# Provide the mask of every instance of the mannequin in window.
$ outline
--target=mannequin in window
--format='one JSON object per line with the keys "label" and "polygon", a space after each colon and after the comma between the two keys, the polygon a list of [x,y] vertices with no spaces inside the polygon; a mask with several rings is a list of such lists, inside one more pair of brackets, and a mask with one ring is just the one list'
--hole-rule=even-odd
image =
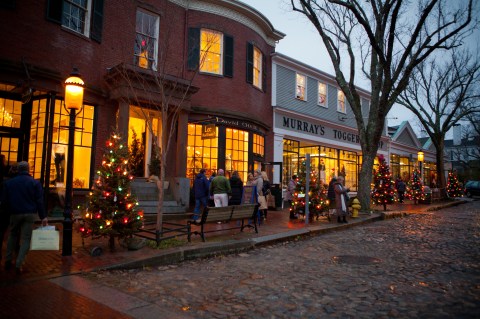
{"label": "mannequin in window", "polygon": [[319,166],[320,174],[320,180],[323,182],[321,183],[326,183],[325,166],[324,160],[322,159],[321,158]]}
{"label": "mannequin in window", "polygon": [[54,152],[54,160],[56,171],[56,182],[64,182],[65,162],[65,147],[60,145],[59,145],[55,147]]}

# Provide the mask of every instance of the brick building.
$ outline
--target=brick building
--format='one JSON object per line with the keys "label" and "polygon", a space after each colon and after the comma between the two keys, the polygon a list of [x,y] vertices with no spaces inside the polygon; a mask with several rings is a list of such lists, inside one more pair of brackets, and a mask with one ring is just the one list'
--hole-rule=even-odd
{"label": "brick building", "polygon": [[0,121],[1,152],[8,166],[25,159],[31,164],[32,173],[51,194],[60,194],[64,190],[68,133],[68,113],[63,106],[64,81],[74,67],[78,68],[86,86],[83,109],[77,114],[74,153],[74,193],[79,196],[91,187],[96,168],[101,164],[102,147],[114,128],[131,142],[134,131],[142,146],[143,159],[138,170],[140,176],[148,176],[148,166],[162,129],[171,142],[168,152],[166,179],[181,187],[176,192],[177,201],[188,202],[188,193],[189,181],[200,168],[206,168],[209,174],[223,167],[229,175],[235,169],[245,181],[247,172],[272,159],[273,151],[268,145],[273,145],[271,106],[271,56],[276,44],[285,35],[275,29],[261,13],[238,1],[184,0],[111,1],[87,0],[10,1],[0,3],[0,31],[3,50],[0,54],[0,106],[3,112]]}

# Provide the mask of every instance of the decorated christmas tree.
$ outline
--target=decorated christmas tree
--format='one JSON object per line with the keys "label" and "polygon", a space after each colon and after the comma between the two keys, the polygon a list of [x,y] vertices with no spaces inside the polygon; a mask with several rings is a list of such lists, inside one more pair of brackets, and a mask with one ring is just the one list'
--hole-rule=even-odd
{"label": "decorated christmas tree", "polygon": [[375,204],[379,205],[383,205],[385,212],[387,204],[392,204],[395,200],[395,192],[392,177],[387,164],[383,155],[378,155],[379,165],[378,170],[374,170],[373,174],[374,176],[374,181],[373,190],[371,194],[372,199]]}
{"label": "decorated christmas tree", "polygon": [[143,144],[137,136],[136,131],[132,128],[132,138],[131,143],[129,149],[129,169],[134,176],[138,177],[143,176],[144,168],[144,149]]}
{"label": "decorated christmas tree", "polygon": [[447,187],[447,192],[449,197],[462,197],[463,195],[463,190],[459,183],[457,176],[455,172],[449,172],[448,174]]}
{"label": "decorated christmas tree", "polygon": [[129,153],[128,148],[123,145],[119,136],[113,133],[111,137],[106,143],[106,149],[103,155],[102,165],[97,172],[97,177],[91,191],[88,196],[88,204],[86,209],[83,214],[83,218],[84,222],[80,229],[82,236],[103,237],[110,237],[110,248],[114,248],[114,237],[122,238],[133,235],[141,226],[143,214],[136,211],[137,200],[131,195],[130,184],[133,177],[129,170]]}
{"label": "decorated christmas tree", "polygon": [[421,200],[424,198],[423,189],[420,178],[421,174],[419,170],[415,169],[410,180],[409,181],[407,185],[407,189],[406,194],[407,198],[414,201],[415,204],[417,204],[417,201]]}
{"label": "decorated christmas tree", "polygon": [[[318,175],[318,172],[312,170],[310,174],[309,193],[309,219],[318,218],[323,212],[328,210],[327,188],[322,183]],[[292,205],[290,209],[295,214],[305,214],[305,210],[306,172],[306,163],[302,161],[297,177],[297,181],[295,191],[293,195]]]}

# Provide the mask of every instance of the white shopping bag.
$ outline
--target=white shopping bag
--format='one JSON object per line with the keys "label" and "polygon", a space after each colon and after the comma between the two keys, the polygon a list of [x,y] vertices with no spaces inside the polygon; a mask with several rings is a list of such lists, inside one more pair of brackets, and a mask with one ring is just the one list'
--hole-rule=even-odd
{"label": "white shopping bag", "polygon": [[31,246],[31,250],[59,250],[59,231],[55,230],[55,226],[46,226],[35,229],[32,233]]}

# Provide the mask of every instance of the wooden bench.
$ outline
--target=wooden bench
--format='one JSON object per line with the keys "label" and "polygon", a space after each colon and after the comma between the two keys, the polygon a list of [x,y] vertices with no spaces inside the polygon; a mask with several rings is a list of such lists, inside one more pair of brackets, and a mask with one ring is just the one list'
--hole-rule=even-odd
{"label": "wooden bench", "polygon": [[[200,235],[203,241],[205,242],[205,233],[209,232],[230,230],[240,228],[242,232],[245,227],[253,227],[258,234],[257,221],[258,204],[244,204],[242,205],[235,205],[223,207],[206,207],[202,213],[200,220],[196,221],[187,221],[188,229],[188,241],[190,242],[192,233],[191,228],[192,225],[200,227],[200,231],[194,231],[193,234]],[[212,223],[225,222],[227,223],[231,221],[241,221],[241,225],[236,227],[224,228],[218,230],[204,231],[205,224]],[[245,222],[245,220],[252,220],[253,225]]]}

